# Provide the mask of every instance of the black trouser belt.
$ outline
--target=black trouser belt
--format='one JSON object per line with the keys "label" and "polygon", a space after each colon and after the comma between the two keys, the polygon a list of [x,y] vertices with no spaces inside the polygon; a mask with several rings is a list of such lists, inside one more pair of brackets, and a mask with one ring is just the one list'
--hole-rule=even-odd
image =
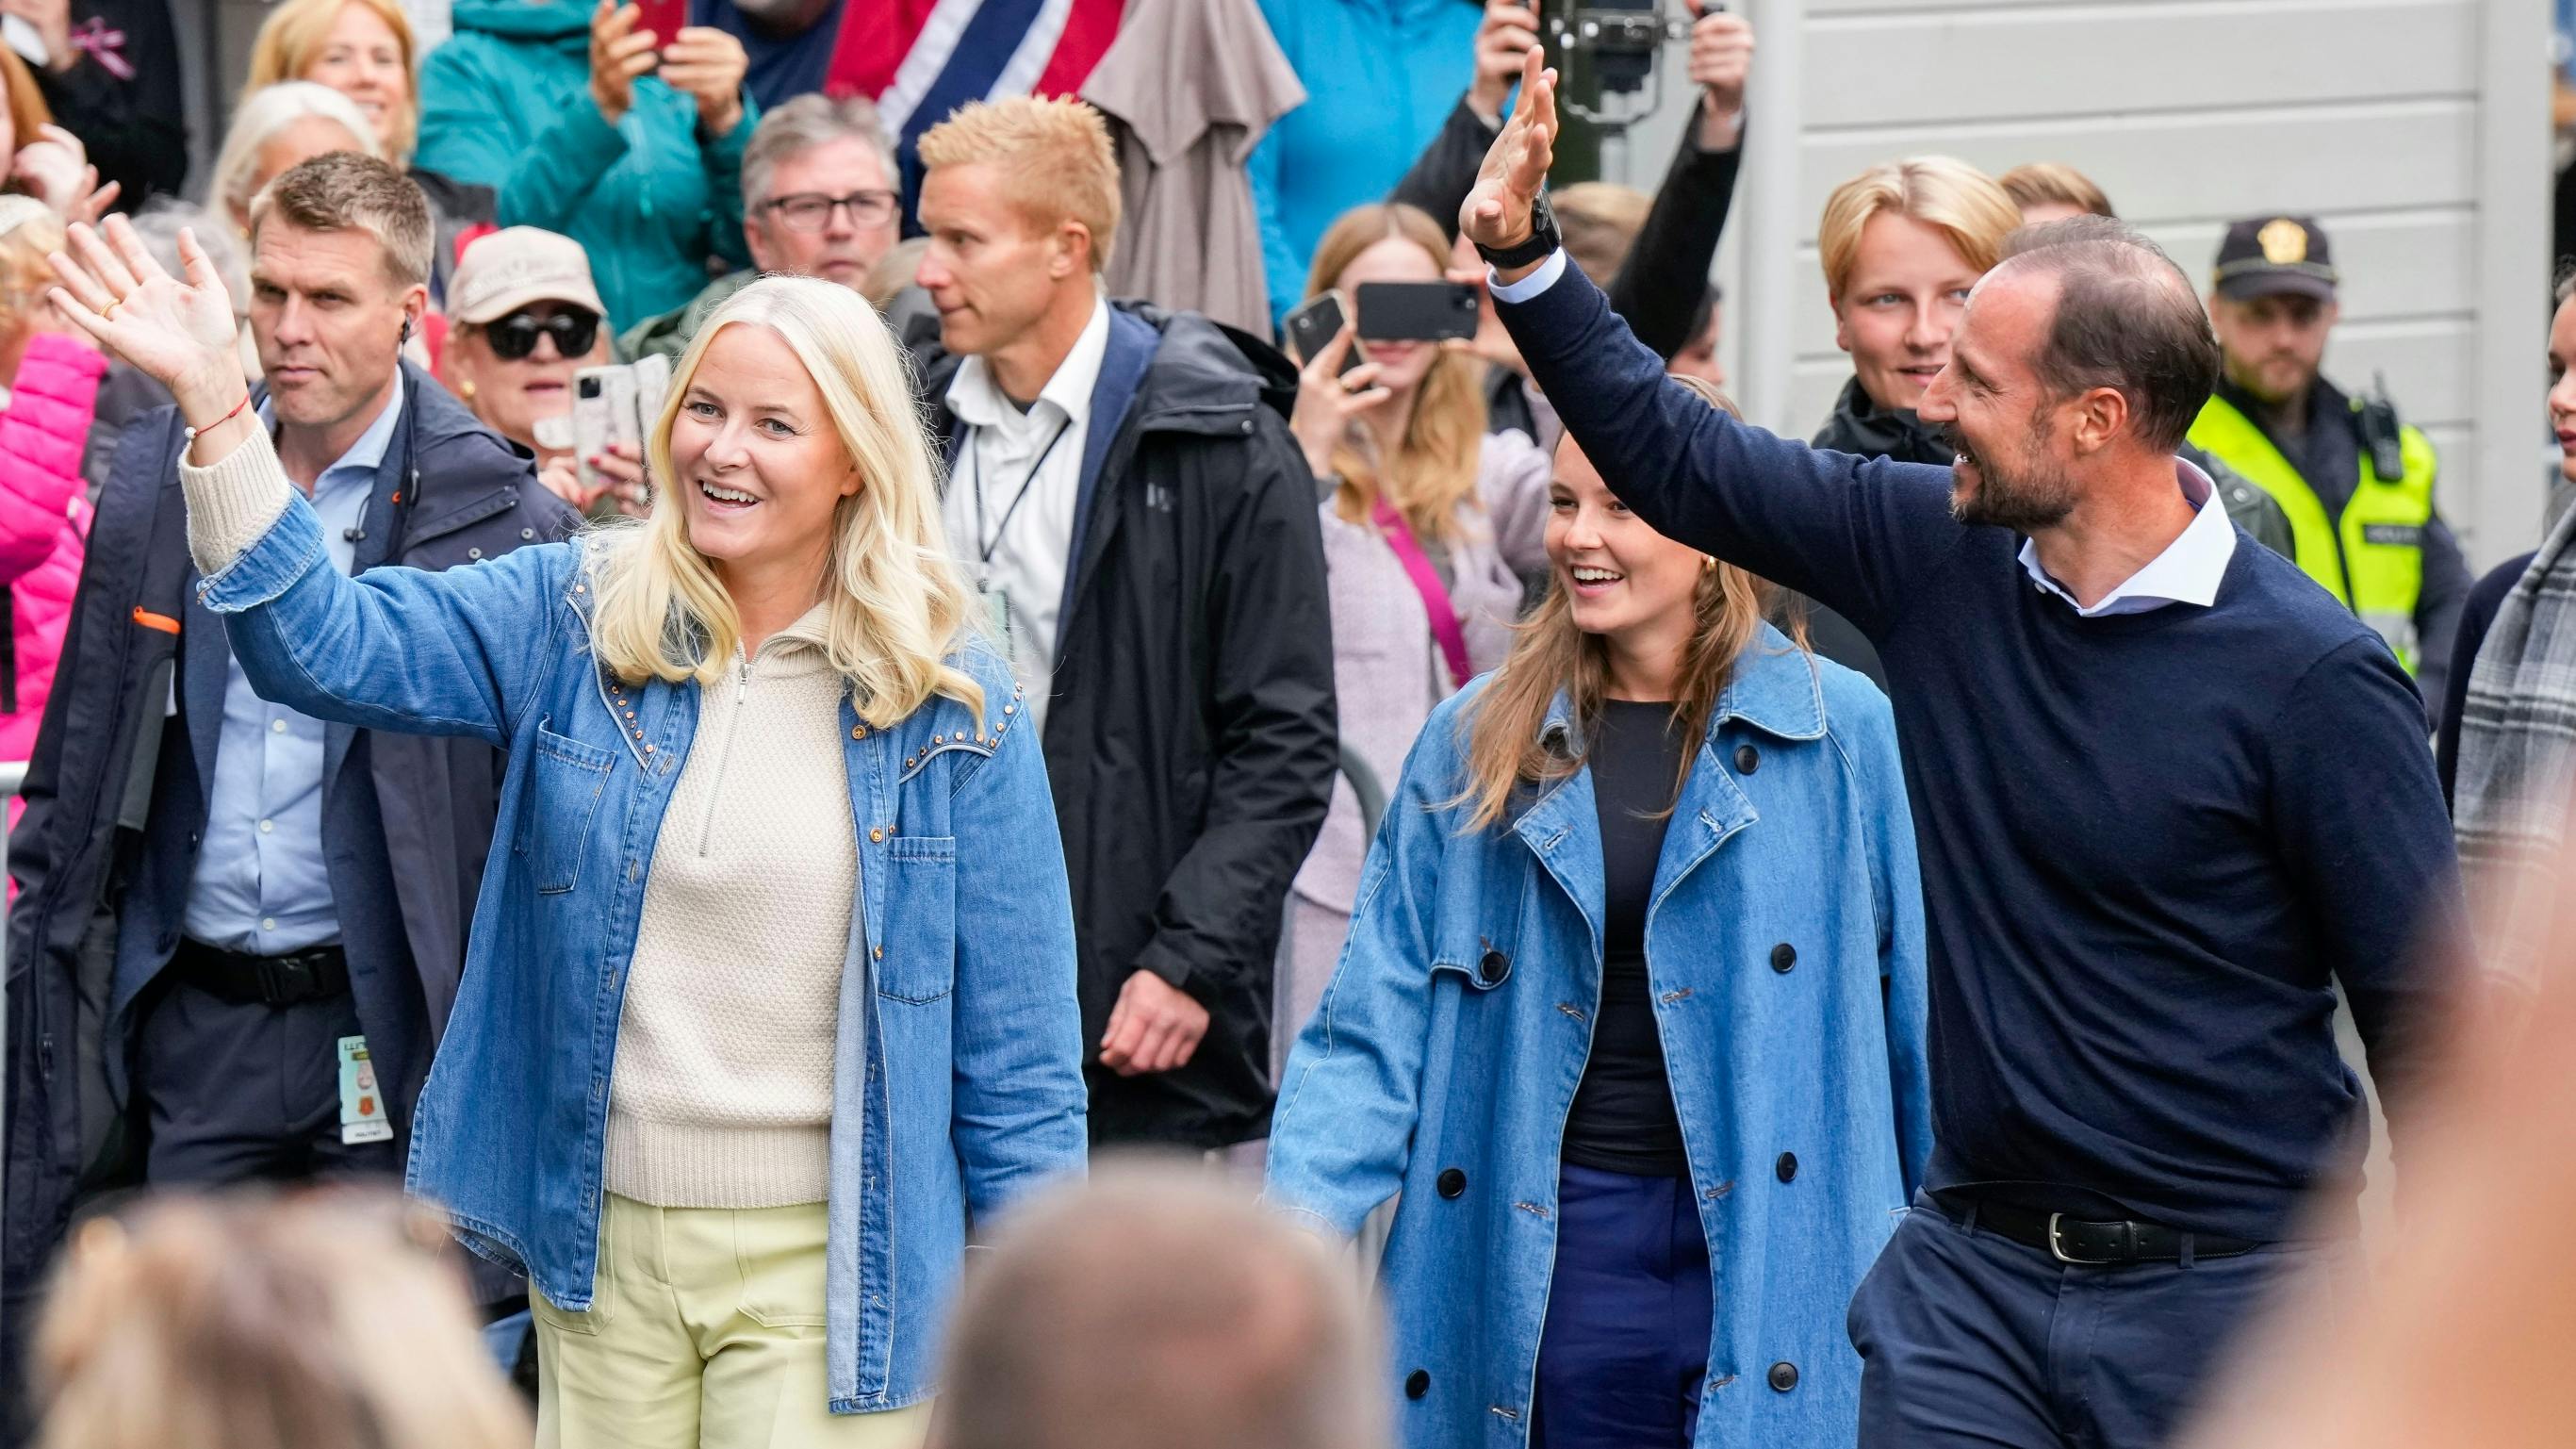
{"label": "black trouser belt", "polygon": [[336,944],[279,956],[258,956],[234,952],[186,938],[177,951],[172,962],[181,979],[219,998],[245,1004],[288,1005],[329,1000],[348,994],[350,984],[344,949]]}
{"label": "black trouser belt", "polygon": [[2265,1245],[2257,1242],[2184,1231],[2154,1222],[2085,1218],[1946,1192],[1934,1198],[1951,1218],[2047,1253],[2061,1263],[2090,1266],[2114,1266],[2182,1260],[2187,1246],[2192,1258],[2222,1258],[2242,1255]]}

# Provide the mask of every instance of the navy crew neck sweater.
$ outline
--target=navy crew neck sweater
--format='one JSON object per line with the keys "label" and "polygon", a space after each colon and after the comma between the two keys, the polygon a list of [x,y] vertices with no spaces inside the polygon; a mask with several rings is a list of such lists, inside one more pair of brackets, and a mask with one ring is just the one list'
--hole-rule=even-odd
{"label": "navy crew neck sweater", "polygon": [[2440,987],[2426,940],[2458,926],[2457,864],[2415,689],[2381,641],[2290,563],[2241,536],[2214,603],[2087,619],[2036,586],[2018,563],[2019,534],[1953,520],[1949,469],[1818,451],[1733,420],[1673,383],[1570,267],[1542,294],[1499,308],[1533,375],[1600,472],[1659,531],[1819,599],[1869,633],[1885,661],[1920,852],[1927,922],[1935,1190],[1973,1185],[2038,1207],[2131,1214],[2206,1233],[2260,1240],[2283,1238],[2310,1187],[2352,1192],[2360,1089],[2335,1049],[2332,982],[2343,984],[2384,1094],[2400,1099]]}

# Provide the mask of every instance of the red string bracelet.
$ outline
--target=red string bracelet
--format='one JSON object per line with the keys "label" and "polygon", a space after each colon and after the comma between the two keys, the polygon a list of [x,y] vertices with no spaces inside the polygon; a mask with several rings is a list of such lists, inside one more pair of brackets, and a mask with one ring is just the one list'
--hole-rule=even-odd
{"label": "red string bracelet", "polygon": [[214,424],[204,428],[188,427],[183,429],[186,444],[192,446],[195,439],[204,432],[221,426],[241,414],[251,404],[251,395],[247,389],[243,399]]}

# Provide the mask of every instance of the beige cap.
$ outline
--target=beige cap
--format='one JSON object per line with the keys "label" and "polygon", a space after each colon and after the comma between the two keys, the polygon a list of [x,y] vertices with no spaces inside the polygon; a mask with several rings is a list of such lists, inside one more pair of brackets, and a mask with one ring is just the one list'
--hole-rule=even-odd
{"label": "beige cap", "polygon": [[474,325],[485,325],[531,302],[552,301],[574,304],[600,314],[606,311],[595,288],[584,249],[564,235],[529,226],[514,226],[483,236],[464,248],[447,288],[448,313],[453,321]]}

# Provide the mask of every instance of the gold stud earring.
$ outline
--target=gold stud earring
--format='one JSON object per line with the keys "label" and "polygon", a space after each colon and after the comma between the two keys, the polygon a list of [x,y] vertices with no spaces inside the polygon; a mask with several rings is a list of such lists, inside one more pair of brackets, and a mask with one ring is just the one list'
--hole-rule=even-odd
{"label": "gold stud earring", "polygon": [[458,389],[458,394],[461,400],[470,402],[477,394],[477,386],[471,379],[460,382]]}

